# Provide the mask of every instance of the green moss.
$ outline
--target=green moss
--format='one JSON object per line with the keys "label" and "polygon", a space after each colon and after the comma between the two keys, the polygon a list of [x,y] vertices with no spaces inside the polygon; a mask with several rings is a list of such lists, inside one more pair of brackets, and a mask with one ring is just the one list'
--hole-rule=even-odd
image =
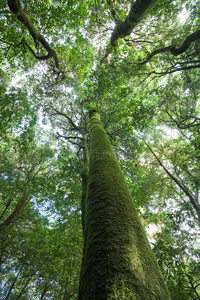
{"label": "green moss", "polygon": [[81,274],[79,299],[89,300],[108,299],[161,299],[166,300],[170,298],[164,283],[157,264],[136,211],[129,191],[119,164],[106,134],[101,125],[99,114],[94,113],[91,119],[90,148],[90,156],[89,175],[86,216],[83,261]]}
{"label": "green moss", "polygon": [[82,141],[83,153],[83,157],[84,165],[81,173],[82,183],[82,194],[81,203],[82,219],[82,223],[83,235],[85,231],[85,215],[87,203],[87,189],[88,185],[89,169],[89,156],[87,144],[87,137],[88,136],[84,135]]}

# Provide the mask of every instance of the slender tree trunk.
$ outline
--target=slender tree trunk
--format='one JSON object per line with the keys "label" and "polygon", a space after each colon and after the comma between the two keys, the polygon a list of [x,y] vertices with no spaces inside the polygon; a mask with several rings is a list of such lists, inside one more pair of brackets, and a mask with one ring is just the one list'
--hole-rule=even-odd
{"label": "slender tree trunk", "polygon": [[200,206],[198,202],[198,193],[195,194],[197,195],[193,195],[191,191],[179,180],[172,175],[169,171],[170,170],[167,170],[163,164],[152,149],[147,143],[144,139],[142,139],[150,151],[156,159],[157,160],[159,164],[170,178],[174,181],[185,194],[188,197],[191,204],[195,210],[197,214],[199,221],[200,219]]}
{"label": "slender tree trunk", "polygon": [[16,206],[14,210],[7,218],[1,225],[0,223],[0,233],[2,233],[5,229],[7,227],[13,222],[17,214],[18,215],[19,215],[23,206],[32,198],[30,197],[29,197],[26,195],[20,199]]}
{"label": "slender tree trunk", "polygon": [[40,298],[40,300],[43,300],[44,299],[46,294],[48,290],[49,283],[46,282],[44,286],[44,288]]}
{"label": "slender tree trunk", "polygon": [[8,200],[4,209],[0,216],[0,220],[1,220],[9,207],[15,197],[17,193],[15,193],[15,194],[11,196]]}
{"label": "slender tree trunk", "polygon": [[83,257],[79,290],[79,300],[127,299],[148,300],[169,300],[170,296],[165,285],[155,258],[149,244],[145,233],[135,209],[133,201],[127,186],[122,172],[108,138],[101,124],[99,114],[95,112],[91,118],[90,147],[89,179],[88,186],[86,214]]}
{"label": "slender tree trunk", "polygon": [[16,282],[17,281],[21,271],[23,267],[24,266],[21,266],[17,274],[17,275],[14,280],[10,287],[6,297],[5,300],[9,300],[8,299],[12,291],[12,289],[13,289]]}
{"label": "slender tree trunk", "polygon": [[35,274],[36,272],[33,273],[33,274],[29,276],[26,282],[21,291],[17,297],[16,300],[22,299],[21,298],[21,297],[26,290],[27,287],[32,278]]}

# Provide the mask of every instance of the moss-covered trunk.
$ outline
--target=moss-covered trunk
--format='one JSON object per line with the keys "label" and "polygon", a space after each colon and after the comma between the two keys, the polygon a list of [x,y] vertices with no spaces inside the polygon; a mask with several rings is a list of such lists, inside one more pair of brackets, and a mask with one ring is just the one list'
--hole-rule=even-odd
{"label": "moss-covered trunk", "polygon": [[131,34],[131,33],[136,26],[143,20],[144,20],[153,7],[158,1],[159,0],[135,0],[137,1],[132,1],[133,3],[130,9],[129,13],[124,21],[116,25],[113,32],[111,36],[111,44],[114,48],[116,46],[117,40]]}
{"label": "moss-covered trunk", "polygon": [[83,151],[83,160],[84,164],[83,169],[81,173],[82,181],[82,197],[81,202],[82,220],[82,224],[83,234],[84,236],[85,226],[85,215],[86,209],[87,193],[87,189],[89,173],[89,156],[87,144],[87,138],[86,133],[83,137],[82,143]]}
{"label": "moss-covered trunk", "polygon": [[147,240],[146,235],[139,219],[120,167],[107,136],[101,124],[99,115],[95,112],[91,119],[89,177],[85,226],[83,260],[80,281],[79,300],[128,299],[146,300],[161,299],[166,300],[171,299],[164,283],[154,256]]}

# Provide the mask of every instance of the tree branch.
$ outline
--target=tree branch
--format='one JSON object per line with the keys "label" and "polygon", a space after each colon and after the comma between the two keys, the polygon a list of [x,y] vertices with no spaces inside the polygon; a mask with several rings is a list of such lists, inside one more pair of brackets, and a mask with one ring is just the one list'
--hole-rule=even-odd
{"label": "tree branch", "polygon": [[41,60],[46,60],[50,58],[51,56],[52,55],[48,54],[45,56],[40,56],[36,55],[36,54],[32,48],[24,41],[24,42],[28,49],[29,49],[36,59]]}
{"label": "tree branch", "polygon": [[196,40],[200,39],[200,30],[197,30],[197,31],[186,37],[185,41],[183,43],[179,48],[173,47],[170,49],[171,54],[175,56],[179,55],[183,53],[188,49],[192,42],[196,41]]}
{"label": "tree branch", "polygon": [[107,4],[109,5],[111,14],[117,24],[121,23],[120,22],[120,20],[116,13],[116,12],[113,7],[113,1],[109,0],[107,0]]}
{"label": "tree branch", "polygon": [[117,40],[131,34],[131,33],[136,26],[144,19],[158,0],[136,0],[131,7],[130,11],[125,20],[120,24],[115,27],[113,32],[111,36],[111,46],[114,47],[116,46]]}
{"label": "tree branch", "polygon": [[161,48],[154,51],[141,63],[139,64],[142,65],[143,65],[150,61],[155,55],[162,53],[164,53],[170,50],[172,46],[168,46],[168,47]]}
{"label": "tree branch", "polygon": [[[43,60],[48,60],[51,56],[54,60],[56,68],[58,68],[62,73],[64,77],[68,77],[67,76],[62,68],[60,67],[58,58],[56,52],[51,47],[47,41],[42,34],[38,31],[30,20],[26,15],[22,8],[20,1],[21,0],[8,0],[8,5],[11,11],[16,15],[17,19],[25,25],[28,30],[34,41],[36,46],[38,46],[38,43],[41,43],[44,48],[48,53],[48,55],[42,57],[42,61]],[[29,51],[30,49],[35,58],[40,59],[41,59],[41,57],[35,55],[33,50],[29,47]]]}
{"label": "tree branch", "polygon": [[112,33],[110,41],[110,45],[108,45],[105,56],[101,60],[100,64],[102,64],[107,57],[112,51],[112,49],[116,47],[118,39],[130,35],[133,30],[148,14],[153,7],[158,1],[159,0],[136,0],[132,5],[130,10],[129,13],[124,21],[120,23],[117,23]]}
{"label": "tree branch", "polygon": [[158,75],[165,75],[180,71],[187,70],[191,69],[200,68],[200,64],[198,65],[189,66],[173,69],[175,70],[170,70],[162,72],[157,72],[153,71],[153,72],[147,74],[148,76],[149,74],[149,76],[153,74]]}
{"label": "tree branch", "polygon": [[79,137],[71,137],[73,136],[67,137],[65,136],[60,134],[57,132],[56,131],[57,135],[57,138],[64,138],[64,139],[69,141],[70,143],[79,147],[80,148],[81,148],[83,147],[79,144],[73,141],[70,140],[73,139],[79,139],[77,138],[82,139]]}
{"label": "tree branch", "polygon": [[182,45],[178,48],[172,45],[167,47],[161,48],[154,51],[141,63],[139,64],[143,65],[150,61],[154,56],[158,54],[163,53],[170,51],[170,52],[173,56],[177,56],[183,53],[188,49],[192,42],[196,41],[196,40],[200,39],[200,29],[192,34],[186,37],[186,38]]}
{"label": "tree branch", "polygon": [[0,15],[3,14],[8,14],[12,13],[8,10],[4,10],[6,11],[0,11]]}
{"label": "tree branch", "polygon": [[65,117],[76,131],[80,132],[80,129],[79,129],[68,115],[64,113],[59,111],[56,109],[51,105],[50,106],[56,113],[57,114]]}

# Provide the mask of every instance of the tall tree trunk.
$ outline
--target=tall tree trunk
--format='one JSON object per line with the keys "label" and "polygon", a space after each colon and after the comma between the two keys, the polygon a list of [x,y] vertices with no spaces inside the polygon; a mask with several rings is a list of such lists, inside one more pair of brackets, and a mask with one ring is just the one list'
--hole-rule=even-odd
{"label": "tall tree trunk", "polygon": [[79,300],[127,299],[148,300],[160,299],[158,300],[169,300],[170,297],[161,275],[158,265],[148,242],[147,238],[138,216],[131,196],[127,186],[122,172],[106,133],[102,127],[98,113],[95,112],[91,118],[90,149],[89,177],[85,226],[84,245],[82,266],[80,279],[79,294]]}
{"label": "tall tree trunk", "polygon": [[85,213],[86,209],[87,193],[88,180],[89,172],[89,156],[87,144],[87,137],[86,133],[83,137],[82,143],[83,151],[83,158],[84,164],[83,169],[81,173],[82,181],[82,196],[81,203],[82,219],[82,223],[83,233],[84,235],[85,227]]}

